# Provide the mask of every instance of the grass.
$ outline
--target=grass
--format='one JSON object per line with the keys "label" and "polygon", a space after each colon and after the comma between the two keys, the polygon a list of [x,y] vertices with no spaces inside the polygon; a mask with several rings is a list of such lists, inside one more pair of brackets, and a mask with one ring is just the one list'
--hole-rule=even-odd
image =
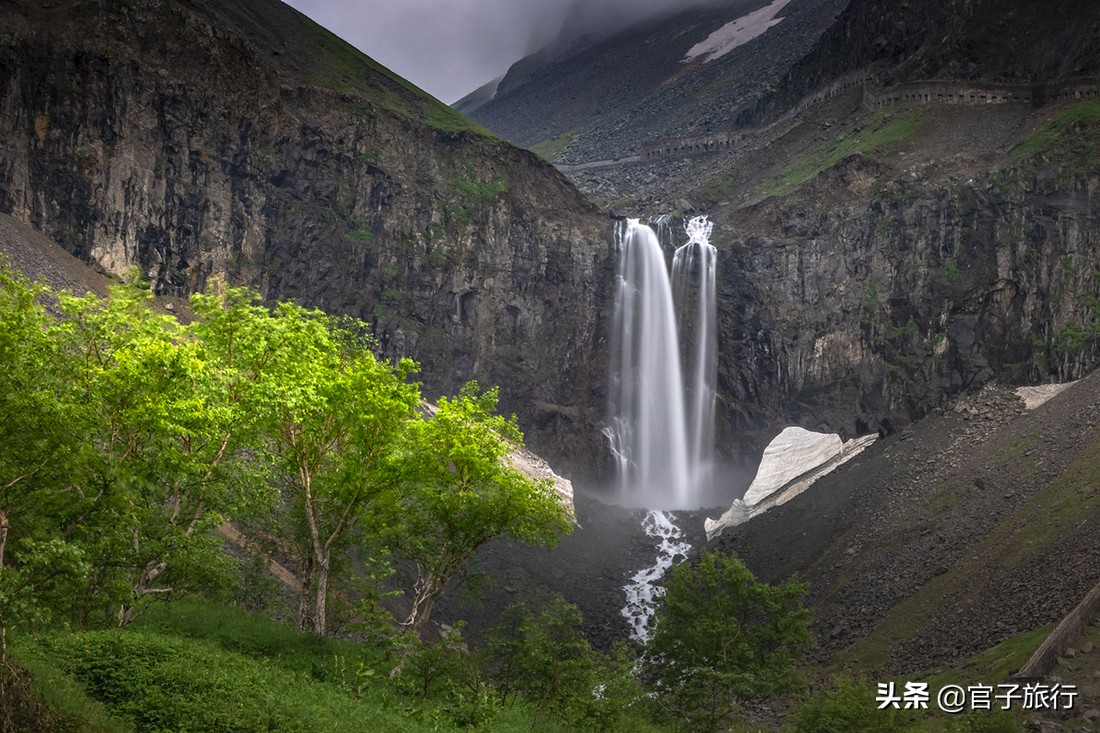
{"label": "grass", "polygon": [[1100,100],[1089,100],[1075,105],[1049,120],[1036,130],[1025,137],[1010,151],[1009,158],[1015,164],[1028,159],[1054,152],[1065,153],[1064,160],[1073,160],[1079,173],[1095,170],[1100,161],[1100,143],[1097,138],[1097,126],[1100,121]]}
{"label": "grass", "polygon": [[450,133],[467,132],[495,141],[500,139],[486,128],[464,116],[447,106],[432,99],[431,104],[426,108],[425,115],[426,122],[437,130]]}
{"label": "grass", "polygon": [[213,643],[149,632],[109,630],[78,634],[55,633],[23,641],[29,648],[81,685],[90,697],[106,705],[113,715],[130,721],[137,730],[207,731],[310,730],[362,731],[364,720],[377,721],[378,730],[409,731],[418,730],[373,695],[356,701],[332,684],[221,648]]}
{"label": "grass", "polygon": [[111,715],[106,705],[89,697],[82,686],[55,666],[34,653],[33,648],[20,644],[13,644],[9,649],[9,657],[13,663],[26,670],[32,693],[58,720],[60,728],[70,733],[133,733],[134,729],[131,721]]}
{"label": "grass", "polygon": [[562,151],[572,143],[576,136],[574,132],[566,132],[556,137],[541,141],[531,146],[530,150],[549,162],[555,161]]}
{"label": "grass", "polygon": [[1053,623],[1042,627],[1015,635],[989,649],[974,655],[959,667],[940,671],[926,678],[932,689],[938,689],[948,684],[968,685],[973,684],[997,684],[1022,667],[1054,628]]}
{"label": "grass", "polygon": [[367,229],[355,229],[350,231],[346,235],[349,241],[356,243],[368,244],[375,240],[375,236],[373,232]]}
{"label": "grass", "polygon": [[[403,118],[422,121],[436,129],[448,133],[465,132],[496,141],[497,137],[486,129],[452,109],[413,84],[389,70],[326,29],[303,16],[299,16],[300,23],[298,44],[304,48],[318,48],[322,50],[311,61],[310,80],[317,85],[346,94],[361,94],[376,105]],[[370,110],[360,107],[360,114],[366,115]]]}
{"label": "grass", "polygon": [[[387,731],[460,730],[470,718],[461,693],[437,693],[424,699],[387,676],[396,659],[377,646],[300,634],[289,627],[193,597],[153,609],[132,628],[75,633],[57,631],[12,639],[12,658],[28,669],[51,710],[67,720],[84,721],[62,729],[88,733],[115,731],[173,731],[179,733],[278,731],[293,732],[383,730]],[[532,709],[521,701],[508,709],[492,709],[486,722],[496,731],[531,731]]]}
{"label": "grass", "polygon": [[876,113],[861,131],[845,133],[838,138],[824,143],[792,162],[774,179],[763,184],[754,194],[753,199],[758,200],[774,196],[786,195],[828,168],[853,155],[874,155],[916,136],[925,124],[927,112],[903,115],[895,111]]}
{"label": "grass", "polygon": [[1084,518],[1100,510],[1100,441],[1095,441],[1057,478],[1034,495],[1025,505],[1003,522],[989,539],[990,542],[1009,542],[1017,548],[1009,559],[1012,565],[1020,564],[1031,553],[1056,541]]}
{"label": "grass", "polygon": [[936,488],[929,498],[925,507],[926,512],[933,517],[949,511],[958,505],[970,494],[970,490],[965,486],[945,482]]}
{"label": "grass", "polygon": [[704,195],[715,201],[721,201],[729,197],[735,187],[736,179],[732,173],[713,180],[704,186],[701,192]]}
{"label": "grass", "polygon": [[386,665],[385,655],[381,653],[370,655],[371,649],[358,643],[298,633],[293,627],[257,617],[235,608],[223,606],[198,597],[190,597],[168,604],[155,606],[133,623],[134,630],[212,643],[223,649],[259,660],[267,660],[288,671],[313,673],[319,667],[327,667],[335,657],[370,657],[371,663],[382,667]]}
{"label": "grass", "polygon": [[452,182],[453,188],[464,196],[468,203],[478,203],[493,199],[507,192],[509,187],[507,181],[500,179],[494,179],[483,183],[466,178],[459,178]]}

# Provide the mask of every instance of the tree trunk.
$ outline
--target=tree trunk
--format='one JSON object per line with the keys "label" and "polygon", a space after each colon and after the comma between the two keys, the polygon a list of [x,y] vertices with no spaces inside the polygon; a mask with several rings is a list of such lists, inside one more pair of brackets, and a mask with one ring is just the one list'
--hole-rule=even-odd
{"label": "tree trunk", "polygon": [[147,595],[170,593],[172,588],[150,588],[150,584],[167,568],[167,562],[163,561],[150,561],[140,575],[131,592],[131,601],[122,606],[119,613],[119,628],[123,628],[133,620],[138,603]]}
{"label": "tree trunk", "polygon": [[306,559],[302,574],[297,619],[297,631],[306,632],[312,625],[311,609],[315,578],[312,557]]}
{"label": "tree trunk", "polygon": [[[0,581],[2,581],[4,570],[4,554],[10,525],[6,513],[0,509]],[[0,623],[0,662],[6,661],[6,624]]]}
{"label": "tree trunk", "polygon": [[408,616],[402,624],[405,628],[416,632],[418,636],[428,621],[436,599],[442,590],[443,584],[439,578],[430,575],[426,577],[419,574],[414,584],[414,599]]}
{"label": "tree trunk", "polygon": [[327,593],[330,565],[330,559],[327,553],[318,560],[315,576],[315,584],[316,584],[314,605],[313,632],[319,636],[324,636],[327,631]]}

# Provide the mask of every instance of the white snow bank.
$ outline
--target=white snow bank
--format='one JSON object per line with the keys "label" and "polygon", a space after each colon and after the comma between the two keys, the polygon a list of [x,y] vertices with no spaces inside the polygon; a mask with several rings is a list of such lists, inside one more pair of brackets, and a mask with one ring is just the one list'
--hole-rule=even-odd
{"label": "white snow bank", "polygon": [[731,508],[717,520],[707,519],[705,524],[708,540],[718,535],[726,527],[740,524],[776,506],[783,504],[806,490],[818,479],[854,457],[878,438],[873,434],[843,442],[838,435],[818,433],[795,427],[790,427],[783,430],[766,448],[755,478],[743,499],[735,500]]}
{"label": "white snow bank", "polygon": [[1034,410],[1065,389],[1073,384],[1073,382],[1066,383],[1041,385],[1029,387],[1020,387],[1015,390],[1017,395],[1024,401],[1026,410]]}
{"label": "white snow bank", "polygon": [[790,481],[829,460],[842,451],[843,445],[839,435],[812,432],[799,427],[787,427],[769,443],[764,452],[756,476],[741,501],[748,505],[756,504]]}
{"label": "white snow bank", "polygon": [[727,54],[736,48],[756,38],[784,19],[774,17],[792,0],[775,0],[768,5],[727,24],[712,33],[704,40],[689,49],[682,62],[686,63],[705,55],[704,63],[708,63]]}

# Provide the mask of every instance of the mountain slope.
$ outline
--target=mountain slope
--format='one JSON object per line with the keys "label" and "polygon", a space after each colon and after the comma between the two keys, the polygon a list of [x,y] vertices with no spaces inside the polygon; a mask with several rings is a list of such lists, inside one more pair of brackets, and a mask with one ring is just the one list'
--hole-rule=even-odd
{"label": "mountain slope", "polygon": [[419,359],[429,395],[455,390],[468,379],[503,385],[502,406],[518,413],[535,446],[582,466],[594,464],[602,399],[593,390],[605,371],[598,351],[610,236],[609,223],[553,169],[532,155],[501,142],[275,0],[182,0],[116,3],[74,0],[47,5],[21,0],[0,4],[0,211],[28,223],[79,257],[118,277],[137,267],[158,293],[182,295],[203,287],[216,275],[256,286],[270,299],[291,299],[370,320],[385,356]]}
{"label": "mountain slope", "polygon": [[[850,73],[870,74],[885,85],[913,79],[959,79],[1009,83],[1043,83],[1100,72],[1100,8],[1084,0],[1059,0],[1046,4],[963,0],[884,3],[880,0],[768,2],[761,0],[732,0],[672,14],[611,33],[598,42],[546,58],[537,53],[516,63],[491,101],[469,110],[473,117],[502,136],[529,147],[567,136],[569,143],[555,160],[568,164],[627,157],[656,140],[725,131],[769,121],[810,93]],[[721,58],[691,55],[714,34],[735,38],[753,24],[766,30]]]}
{"label": "mountain slope", "polygon": [[919,0],[903,3],[884,3],[879,0],[852,0],[806,55],[791,67],[774,90],[740,112],[734,121],[736,125],[756,124],[784,111],[809,92],[857,69],[870,72],[884,85],[920,79],[942,79],[1024,84],[1043,84],[1100,73],[1100,7],[1086,0],[1058,0],[1042,3],[1014,0],[1005,3],[997,0]]}
{"label": "mountain slope", "polygon": [[796,572],[810,581],[822,651],[839,663],[899,673],[956,665],[973,654],[1020,633],[1059,621],[1100,579],[1100,502],[1096,499],[1100,481],[1100,374],[1092,374],[1030,412],[1014,394],[993,388],[916,423],[912,429],[881,441],[795,499],[723,534],[714,546],[739,553],[754,570],[771,581]]}
{"label": "mountain slope", "polygon": [[764,0],[734,0],[712,6],[706,6],[643,22],[545,65],[528,58],[516,65],[525,69],[519,80],[506,77],[496,98],[475,110],[472,117],[505,138],[526,146],[567,135],[571,141],[557,159],[562,162],[573,163],[635,154],[644,141],[720,129],[746,100],[764,91],[807,51],[824,27],[843,6],[844,0],[800,0],[790,4],[773,2],[783,20],[752,41],[717,59],[698,57],[685,63],[689,50],[726,25],[768,5]]}

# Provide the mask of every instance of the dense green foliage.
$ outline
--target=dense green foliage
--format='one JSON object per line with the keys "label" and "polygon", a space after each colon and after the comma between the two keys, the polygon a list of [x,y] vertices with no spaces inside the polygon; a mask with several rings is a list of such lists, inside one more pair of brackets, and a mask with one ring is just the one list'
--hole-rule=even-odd
{"label": "dense green foliage", "polygon": [[533,612],[525,603],[514,604],[505,611],[499,625],[493,630],[485,651],[485,666],[504,705],[520,696],[534,706],[535,720],[550,719],[558,721],[571,730],[620,731],[643,712],[645,696],[633,673],[633,655],[625,645],[616,647],[609,656],[593,650],[581,631],[581,615],[577,607],[557,597],[543,608]]}
{"label": "dense green foliage", "polygon": [[833,681],[832,687],[821,691],[805,702],[794,717],[791,729],[795,733],[889,733],[903,729],[902,712],[893,708],[879,709],[875,697],[875,691],[868,683],[839,678]]}
{"label": "dense green foliage", "polygon": [[481,544],[499,535],[547,544],[569,528],[568,514],[547,484],[530,481],[504,459],[523,439],[514,421],[495,415],[496,391],[480,394],[474,384],[433,414],[421,413],[419,386],[406,381],[416,367],[410,360],[394,365],[374,358],[366,325],[286,303],[270,308],[258,304],[256,294],[215,283],[213,291],[192,298],[194,317],[187,325],[155,311],[150,294],[135,287],[114,287],[110,298],[58,296],[56,316],[42,306],[46,291],[3,268],[0,272],[0,409],[0,628],[41,626],[56,620],[85,628],[128,624],[155,601],[228,584],[234,573],[216,529],[233,521],[292,559],[301,583],[298,627],[325,634],[330,578],[353,543],[360,547],[362,578],[376,587],[389,555],[399,547],[424,570],[430,592],[418,580],[410,625],[419,628],[427,621],[432,601]]}
{"label": "dense green foliage", "polygon": [[110,302],[60,295],[61,319],[50,318],[37,302],[42,291],[4,272],[0,331],[5,341],[0,366],[8,375],[1,399],[9,406],[0,434],[0,509],[6,520],[7,555],[0,553],[0,610],[4,623],[43,623],[55,618],[79,624],[125,624],[155,599],[197,587],[217,585],[227,577],[227,562],[212,531],[224,517],[266,500],[261,486],[249,480],[256,473],[241,458],[235,425],[240,417],[214,366],[174,319],[154,314],[140,292],[119,288]]}
{"label": "dense green foliage", "polygon": [[[558,692],[552,709],[511,693],[505,698],[492,679],[501,668],[490,663],[493,654],[468,654],[456,633],[435,644],[420,645],[407,656],[403,674],[391,679],[386,673],[393,659],[379,647],[297,633],[294,629],[194,598],[156,607],[127,629],[68,634],[56,632],[20,637],[12,652],[17,661],[34,660],[36,678],[70,692],[69,711],[95,710],[96,700],[105,701],[113,716],[104,727],[70,727],[62,722],[44,730],[161,730],[214,731],[372,730],[401,731],[474,729],[499,731],[650,730],[648,723],[618,693],[633,663],[625,656],[607,657],[591,651],[573,626],[566,636],[576,637],[570,649],[582,652],[576,676],[604,687],[598,696],[591,686],[573,686]],[[559,601],[535,615],[540,619],[561,618],[570,626],[577,610]],[[530,669],[544,680],[554,677],[535,666]],[[532,656],[558,653],[543,647]],[[604,664],[617,665],[617,672],[607,674]],[[640,696],[636,683],[631,682],[632,695]]]}
{"label": "dense green foliage", "polygon": [[[711,554],[672,569],[652,641],[638,665],[638,650],[619,645],[608,655],[589,646],[578,609],[559,598],[541,606],[513,605],[478,646],[463,639],[461,624],[433,643],[422,639],[434,602],[449,582],[468,574],[476,550],[496,537],[549,546],[572,522],[549,483],[529,480],[509,458],[523,440],[515,420],[497,414],[498,393],[472,384],[433,407],[421,402],[414,363],[377,360],[366,324],[289,304],[260,305],[254,293],[220,284],[193,298],[187,323],[163,314],[141,288],[118,286],[109,299],[56,294],[0,268],[0,723],[0,730],[86,731],[443,730],[640,731],[660,724],[691,731],[737,728],[742,705],[796,690],[798,653],[809,639],[802,584],[760,584],[738,559]],[[807,700],[790,723],[797,730],[928,730],[908,712],[878,711],[867,685],[841,682]],[[296,630],[202,599],[196,591],[262,609],[270,596],[297,595]],[[962,731],[1014,730],[1012,716],[967,716],[947,726]],[[333,640],[330,605],[354,615],[359,641]],[[266,574],[271,554],[295,572],[281,583]],[[413,572],[406,589],[389,572],[396,563]],[[236,537],[236,554],[224,552],[224,534]]]}
{"label": "dense green foliage", "polygon": [[407,474],[423,488],[409,494],[402,513],[404,528],[396,540],[402,556],[414,561],[417,570],[412,607],[404,623],[410,629],[421,629],[429,616],[432,605],[449,580],[464,571],[477,549],[495,537],[505,537],[542,545],[552,544],[556,537],[569,529],[570,518],[562,509],[548,481],[535,485],[507,461],[508,446],[519,442],[520,432],[514,418],[508,419],[495,414],[497,390],[479,394],[476,383],[471,383],[454,399],[441,398],[432,419],[416,422],[410,426],[411,441],[415,448]]}
{"label": "dense green foliage", "polygon": [[808,627],[810,615],[801,602],[807,587],[792,580],[775,587],[758,581],[737,557],[708,552],[695,564],[686,563],[673,567],[668,578],[663,605],[657,610],[655,628],[646,653],[645,668],[654,683],[660,703],[670,721],[686,724],[690,730],[718,730],[743,702],[796,689],[799,683],[794,665],[803,649],[812,640]]}

